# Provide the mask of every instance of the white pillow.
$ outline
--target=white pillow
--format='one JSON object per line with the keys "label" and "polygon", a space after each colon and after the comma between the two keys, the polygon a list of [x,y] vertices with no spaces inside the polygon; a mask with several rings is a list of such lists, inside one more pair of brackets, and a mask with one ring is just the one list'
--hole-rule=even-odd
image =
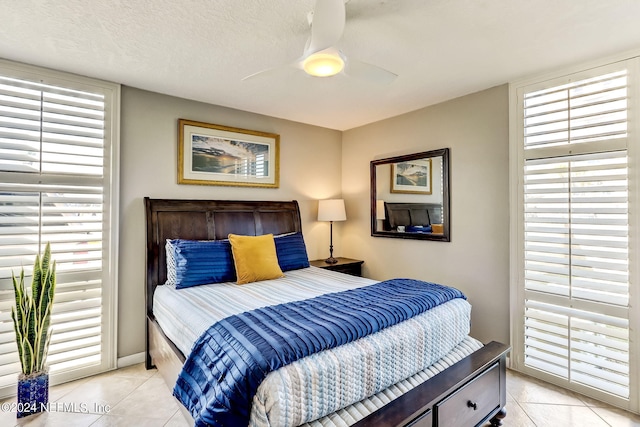
{"label": "white pillow", "polygon": [[175,249],[172,243],[172,240],[168,239],[167,238],[165,248],[166,254],[166,258],[167,278],[165,284],[175,286],[177,279],[176,270],[175,253]]}

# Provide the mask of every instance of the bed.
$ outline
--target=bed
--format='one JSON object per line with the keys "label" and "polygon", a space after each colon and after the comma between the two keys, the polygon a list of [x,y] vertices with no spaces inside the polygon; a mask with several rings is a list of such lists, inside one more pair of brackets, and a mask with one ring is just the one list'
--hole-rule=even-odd
{"label": "bed", "polygon": [[[456,348],[424,370],[362,401],[326,415],[306,425],[405,426],[453,426],[480,425],[487,422],[498,426],[506,414],[503,409],[506,403],[505,376],[505,361],[508,347],[495,341],[483,346],[471,338],[465,338],[462,349]],[[302,231],[298,202],[224,201],[173,200],[145,198],[147,221],[147,278],[146,282],[147,344],[146,367],[157,367],[169,387],[173,388],[185,362],[185,354],[192,338],[181,344],[179,337],[188,334],[172,331],[175,322],[166,316],[159,323],[156,317],[166,310],[159,304],[154,312],[154,305],[161,297],[169,301],[177,299],[168,287],[161,287],[156,294],[157,287],[167,281],[167,258],[165,246],[166,239],[211,240],[223,240],[230,233],[254,236],[266,234],[283,235]],[[339,273],[311,268],[288,272],[285,280],[293,280],[300,276],[303,282],[313,280],[304,275],[311,274],[319,280],[334,280],[345,288],[367,285],[367,279],[353,278]],[[185,415],[189,420],[190,414],[184,410]],[[272,286],[280,286],[276,280]]]}

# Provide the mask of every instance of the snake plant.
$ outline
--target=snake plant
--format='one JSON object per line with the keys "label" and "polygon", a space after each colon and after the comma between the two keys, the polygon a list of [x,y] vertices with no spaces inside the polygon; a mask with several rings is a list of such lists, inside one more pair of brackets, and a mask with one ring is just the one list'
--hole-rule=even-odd
{"label": "snake plant", "polygon": [[56,281],[55,262],[51,263],[51,255],[50,244],[47,243],[43,256],[37,255],[34,263],[32,283],[29,293],[24,283],[24,270],[23,268],[18,279],[12,274],[16,305],[12,310],[12,317],[14,324],[16,339],[22,370],[23,376],[33,376],[45,371],[45,364],[51,335],[49,326]]}

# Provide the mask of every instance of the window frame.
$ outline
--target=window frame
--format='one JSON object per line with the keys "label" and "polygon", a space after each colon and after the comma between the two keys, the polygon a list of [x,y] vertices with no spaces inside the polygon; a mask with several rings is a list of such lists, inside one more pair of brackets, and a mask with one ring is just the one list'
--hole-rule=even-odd
{"label": "window frame", "polygon": [[[633,307],[640,307],[640,270],[640,173],[640,51],[633,51],[512,82],[509,85],[509,152],[510,242],[510,318],[512,352],[509,361],[510,368],[612,404],[634,412],[640,411],[640,329],[640,312]],[[525,366],[523,358],[524,352],[524,272],[525,268],[524,215],[524,168],[526,156],[523,140],[523,124],[519,97],[523,89],[552,87],[574,79],[581,80],[621,68],[621,61],[627,61],[628,77],[628,134],[625,148],[628,154],[629,264],[629,332],[630,336],[629,349],[629,379],[630,395],[626,403],[603,392],[598,392],[586,386],[571,384],[555,376]],[[580,144],[575,144],[570,154],[581,154],[586,149]]]}
{"label": "window frame", "polygon": [[[103,230],[108,230],[109,245],[108,250],[108,260],[102,265],[102,333],[101,364],[93,366],[68,370],[50,375],[50,383],[54,385],[117,368],[117,322],[119,223],[119,187],[120,165],[120,113],[121,85],[114,83],[11,61],[0,59],[0,72],[3,76],[41,82],[45,84],[77,90],[105,94],[104,167],[105,173],[103,185],[103,203],[105,207],[103,221]],[[0,398],[15,395],[15,387],[2,387],[0,391]],[[13,172],[0,172],[1,176]],[[37,180],[36,174],[32,179]]]}

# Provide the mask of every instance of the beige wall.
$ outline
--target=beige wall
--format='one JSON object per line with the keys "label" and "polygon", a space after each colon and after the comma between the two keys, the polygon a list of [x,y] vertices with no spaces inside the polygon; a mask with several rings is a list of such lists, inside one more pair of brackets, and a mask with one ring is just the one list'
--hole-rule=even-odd
{"label": "beige wall", "polygon": [[[498,340],[509,343],[508,223],[508,89],[505,85],[345,132],[340,132],[126,87],[122,88],[119,287],[118,304],[118,357],[144,352],[144,315],[145,241],[143,197],[168,198],[272,200],[299,200],[306,242],[310,260],[328,256],[329,225],[315,221],[318,198],[345,197],[348,221],[334,224],[335,255],[364,259],[364,275],[377,279],[411,277],[455,286],[465,292],[473,306],[472,335],[483,341]],[[369,200],[369,164],[370,160],[445,147],[450,147],[452,239],[449,243],[370,237]],[[177,118],[182,118],[279,134],[281,138],[280,163],[280,189],[177,185]]]}
{"label": "beige wall", "polygon": [[[457,287],[465,293],[473,306],[472,317],[472,335],[484,342],[495,340],[509,343],[509,262],[508,85],[503,85],[396,117],[344,132],[343,137],[342,180],[342,192],[347,205],[348,219],[342,231],[343,255],[365,260],[364,274],[372,278],[381,280],[395,277],[409,277],[436,282]],[[451,219],[451,242],[435,242],[374,237],[370,236],[369,165],[370,160],[446,147],[450,148]]]}
{"label": "beige wall", "polygon": [[[210,105],[127,87],[122,87],[121,147],[120,234],[118,308],[118,357],[140,353],[145,350],[144,331],[145,238],[143,197],[172,198],[258,200],[299,200],[306,243],[310,260],[328,256],[329,225],[316,222],[317,199],[340,197],[341,185],[341,132],[217,106]],[[280,188],[274,189],[177,185],[177,120],[180,118],[280,134]],[[341,253],[340,238],[334,238],[334,244],[337,255]],[[336,224],[334,234],[339,237],[341,224]]]}

